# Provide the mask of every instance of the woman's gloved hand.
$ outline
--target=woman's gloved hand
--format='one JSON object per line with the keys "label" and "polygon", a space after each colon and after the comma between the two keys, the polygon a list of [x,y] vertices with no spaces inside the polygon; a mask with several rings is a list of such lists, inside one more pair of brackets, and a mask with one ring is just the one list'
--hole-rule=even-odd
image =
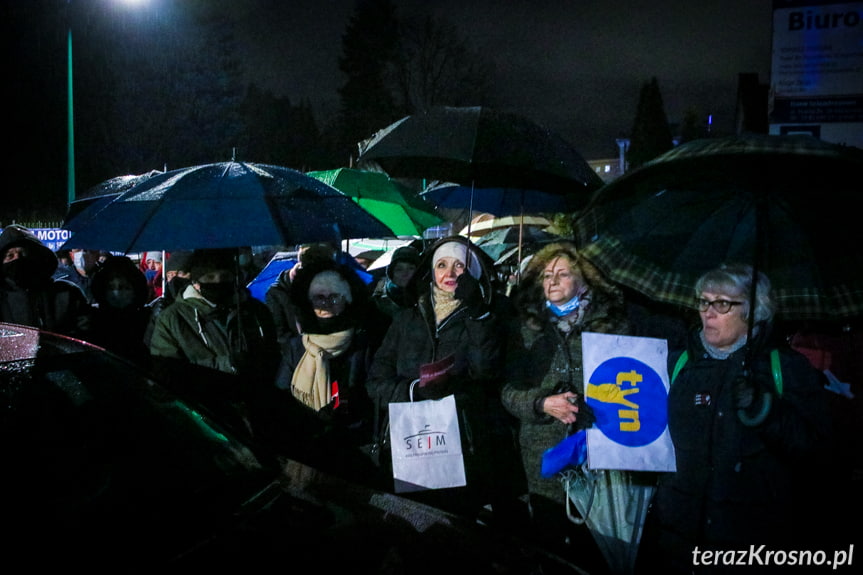
{"label": "woman's gloved hand", "polygon": [[485,314],[488,310],[483,297],[482,289],[478,280],[466,271],[457,277],[457,286],[454,295],[455,298],[462,301],[471,318],[478,318]]}

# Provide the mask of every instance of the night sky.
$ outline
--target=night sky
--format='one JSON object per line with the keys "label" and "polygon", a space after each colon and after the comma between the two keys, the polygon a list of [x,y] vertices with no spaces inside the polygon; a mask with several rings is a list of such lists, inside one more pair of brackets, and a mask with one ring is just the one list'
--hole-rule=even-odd
{"label": "night sky", "polygon": [[[471,43],[495,64],[497,96],[504,106],[561,133],[588,159],[616,156],[615,138],[630,131],[641,85],[656,75],[670,123],[680,122],[686,108],[695,108],[706,118],[711,113],[717,131],[733,130],[738,74],[757,73],[764,84],[769,81],[772,15],[770,0],[724,0],[716,3],[669,0],[655,2],[567,0],[395,0],[399,16],[430,13],[456,24]],[[344,80],[338,67],[342,34],[354,8],[354,0],[205,0],[213,9],[230,12],[238,23],[240,49],[247,79],[295,102],[310,101],[321,122],[338,107],[337,90]],[[38,165],[40,172],[57,172],[65,186],[65,52],[56,12],[67,0],[2,0],[5,51],[8,56],[13,115],[7,121],[6,142],[15,149],[6,155],[8,166]],[[159,10],[165,23],[173,22],[172,11],[197,0],[139,0],[138,10]],[[101,3],[119,19],[126,18],[115,0],[72,0]],[[86,73],[87,62],[76,62],[76,75]],[[45,6],[53,6],[53,19],[45,16]],[[27,179],[19,174],[19,186],[27,186]],[[76,99],[76,108],[88,104]]]}
{"label": "night sky", "polygon": [[[678,122],[687,108],[694,107],[706,114],[712,114],[719,129],[733,129],[738,73],[758,73],[762,82],[768,82],[771,56],[772,13],[770,0],[725,0],[720,2],[667,0],[653,2],[570,0],[397,0],[399,14],[432,13],[457,25],[476,47],[495,61],[501,99],[516,111],[559,131],[588,157],[604,157],[616,155],[615,137],[631,129],[641,84],[656,75],[670,122]],[[289,2],[245,1],[246,10],[238,14],[251,32],[249,73],[286,96],[308,98],[326,111],[334,109],[337,88],[342,80],[337,67],[343,29],[353,10],[353,1],[293,0]],[[270,57],[281,52],[296,54],[289,69],[272,70],[266,66]],[[272,22],[284,22],[290,33],[262,35],[259,30],[265,13]]]}

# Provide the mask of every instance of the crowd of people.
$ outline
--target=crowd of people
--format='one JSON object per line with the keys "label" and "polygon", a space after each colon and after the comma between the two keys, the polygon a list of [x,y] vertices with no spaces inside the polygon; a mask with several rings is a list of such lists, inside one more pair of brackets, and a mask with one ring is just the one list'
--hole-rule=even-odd
{"label": "crowd of people", "polygon": [[[529,256],[515,291],[501,285],[490,258],[465,237],[453,236],[397,250],[382,275],[367,283],[336,246],[318,244],[301,247],[297,264],[276,279],[262,302],[247,293],[234,250],[205,250],[148,258],[141,266],[127,257],[100,253],[72,253],[72,264],[58,273],[59,258],[26,229],[9,225],[0,236],[0,320],[34,326],[90,340],[141,365],[172,390],[204,404],[269,449],[385,490],[393,487],[386,457],[370,458],[367,447],[385,445],[387,404],[455,396],[467,479],[465,487],[415,491],[404,495],[533,539],[593,573],[612,572],[587,526],[570,521],[565,510],[567,494],[559,478],[543,477],[540,467],[543,452],[596,421],[585,396],[581,333],[663,336],[670,343],[668,424],[675,451],[677,471],[649,476],[657,491],[644,528],[639,564],[648,572],[686,573],[700,570],[692,564],[692,549],[736,550],[763,543],[785,548],[812,543],[813,529],[801,528],[794,516],[807,514],[798,504],[824,486],[800,469],[829,463],[831,423],[822,373],[776,336],[770,280],[747,265],[728,264],[706,273],[693,288],[694,316],[646,322],[643,308],[634,313],[623,290],[611,283],[567,240],[548,244]],[[424,366],[445,364],[444,374],[418,385]],[[151,279],[167,275],[156,294]]]}

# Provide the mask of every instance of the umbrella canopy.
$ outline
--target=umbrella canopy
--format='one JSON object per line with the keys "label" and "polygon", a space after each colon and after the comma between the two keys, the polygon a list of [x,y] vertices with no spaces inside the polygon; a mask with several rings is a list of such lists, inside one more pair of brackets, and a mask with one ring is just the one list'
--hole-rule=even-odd
{"label": "umbrella canopy", "polygon": [[460,235],[473,237],[480,236],[484,236],[495,230],[515,228],[515,233],[518,234],[518,227],[525,227],[544,228],[551,225],[551,221],[544,217],[540,216],[520,216],[486,217],[484,213],[473,220],[469,225],[464,227],[459,233]]}
{"label": "umbrella canopy", "polygon": [[466,209],[473,211],[490,213],[500,216],[527,214],[571,212],[586,204],[588,198],[587,194],[580,194],[581,202],[574,202],[575,194],[560,194],[533,189],[503,187],[483,188],[476,188],[472,186],[448,182],[436,184],[427,188],[420,193],[420,197],[439,208]]}
{"label": "umbrella canopy", "polygon": [[294,245],[308,242],[340,240],[357,237],[394,237],[394,232],[341,192],[299,171],[279,166],[238,162],[225,162],[197,166],[165,172],[150,177],[105,203],[95,202],[75,217],[73,235],[62,247],[100,249],[128,253],[156,250],[219,248],[266,245]]}
{"label": "umbrella canopy", "polygon": [[[84,192],[78,199],[70,203],[64,221],[64,228],[74,232],[79,222],[75,221],[76,216],[96,203],[102,206],[106,205],[122,193],[149,178],[162,172],[153,170],[145,174],[117,176],[100,183]],[[91,213],[96,209],[92,208]]]}
{"label": "umbrella canopy", "polygon": [[695,141],[684,144],[604,186],[574,221],[574,232],[583,254],[612,279],[662,302],[694,308],[693,284],[702,273],[726,261],[749,263],[767,275],[773,286],[778,316],[788,319],[833,319],[863,314],[863,254],[859,248],[857,197],[863,161],[863,150],[826,143],[810,136],[747,135]]}
{"label": "umbrella canopy", "polygon": [[518,255],[518,248],[528,249],[562,239],[558,236],[545,231],[539,226],[526,225],[522,230],[518,226],[499,228],[495,229],[481,236],[474,240],[475,245],[484,251],[498,263],[504,263],[500,260],[505,254],[509,256]]}
{"label": "umbrella canopy", "polygon": [[434,206],[422,199],[408,187],[393,180],[386,173],[345,168],[323,171],[312,171],[307,174],[337,189],[351,198],[357,203],[384,223],[398,236],[421,236],[426,229],[440,224],[445,220],[436,213]]}
{"label": "umbrella canopy", "polygon": [[484,107],[437,107],[424,112],[408,116],[388,126],[360,145],[359,161],[376,163],[392,177],[426,178],[483,187],[514,187],[581,196],[601,186],[602,182],[576,149],[559,135],[538,125],[525,117]]}

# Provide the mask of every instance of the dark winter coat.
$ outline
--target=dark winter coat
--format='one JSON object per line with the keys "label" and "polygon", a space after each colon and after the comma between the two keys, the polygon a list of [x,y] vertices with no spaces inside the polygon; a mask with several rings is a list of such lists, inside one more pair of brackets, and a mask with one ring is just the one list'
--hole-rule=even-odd
{"label": "dark winter coat", "polygon": [[4,255],[7,249],[16,246],[24,246],[27,250],[27,279],[26,286],[6,276],[0,266],[0,321],[31,326],[62,334],[85,338],[89,331],[91,308],[80,288],[71,282],[52,277],[58,265],[57,256],[30,231],[16,226],[7,226],[0,235],[0,255]]}
{"label": "dark winter coat", "polygon": [[453,356],[454,364],[444,384],[430,388],[415,387],[414,400],[437,399],[453,393],[457,405],[468,487],[445,490],[451,494],[436,493],[445,499],[435,503],[460,512],[475,506],[482,493],[478,493],[489,480],[484,474],[488,469],[493,446],[489,438],[488,403],[499,400],[496,394],[502,372],[503,344],[499,318],[487,311],[493,302],[489,279],[491,270],[485,255],[479,255],[483,271],[480,282],[483,287],[483,300],[486,307],[480,314],[461,305],[437,327],[431,299],[431,259],[438,244],[426,250],[417,272],[408,287],[416,296],[417,304],[397,314],[374,358],[367,383],[370,397],[386,411],[390,402],[408,402],[411,383],[420,378],[420,366]]}
{"label": "dark winter coat", "polygon": [[[818,455],[825,452],[829,429],[826,393],[820,382],[821,374],[812,367],[804,356],[784,346],[779,349],[783,387],[781,397],[776,393],[768,349],[757,342],[752,371],[759,392],[770,392],[773,398],[772,408],[763,424],[752,427],[742,424],[733,405],[732,387],[740,376],[747,350],[745,346],[723,361],[708,356],[696,331],[690,335],[687,346],[689,359],[672,383],[668,402],[669,428],[676,452],[677,472],[662,475],[652,511],[658,524],[659,548],[670,555],[665,559],[680,570],[691,569],[692,548],[697,545],[704,549],[742,549],[756,543],[794,548],[793,542],[812,544],[811,534],[818,530],[815,511],[819,505],[815,482],[798,491],[807,480],[807,470],[818,467]],[[681,350],[669,356],[669,375],[673,371]]]}
{"label": "dark winter coat", "polygon": [[296,311],[291,300],[291,289],[290,268],[281,272],[267,290],[265,294],[265,302],[271,313],[276,327],[277,336],[279,343],[283,344],[298,335]]}
{"label": "dark winter coat", "polygon": [[271,315],[265,305],[245,292],[241,293],[242,303],[216,309],[199,295],[193,286],[188,286],[181,299],[170,305],[157,317],[150,342],[152,369],[159,379],[171,387],[219,409],[229,406],[243,406],[254,394],[259,386],[271,385],[277,369],[280,356]]}
{"label": "dark winter coat", "polygon": [[[149,292],[146,277],[132,260],[125,256],[112,256],[93,273],[91,285],[95,305],[90,341],[134,362],[146,369],[149,369],[149,345],[146,339],[147,329],[151,322],[152,310],[147,304]],[[108,297],[109,282],[115,277],[124,277],[130,282],[133,292],[133,301],[125,308],[111,307]]]}
{"label": "dark winter coat", "polygon": [[628,326],[623,310],[614,306],[599,293],[594,293],[592,301],[586,309],[584,323],[567,334],[562,333],[549,311],[538,325],[528,320],[521,324],[521,346],[513,346],[509,354],[506,383],[502,392],[502,401],[505,408],[520,421],[519,443],[529,491],[563,504],[566,496],[558,478],[542,478],[540,471],[543,452],[564,439],[572,431],[568,426],[544,413],[536,407],[543,398],[566,391],[573,391],[583,398],[582,346],[581,333],[588,332],[627,334]]}

